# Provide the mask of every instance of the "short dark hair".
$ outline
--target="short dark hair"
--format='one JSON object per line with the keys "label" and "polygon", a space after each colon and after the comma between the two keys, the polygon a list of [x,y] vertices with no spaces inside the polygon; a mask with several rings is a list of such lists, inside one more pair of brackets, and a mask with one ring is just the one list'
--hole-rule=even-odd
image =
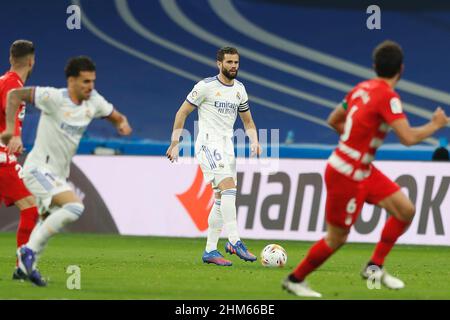
{"label": "short dark hair", "polygon": [[19,59],[35,53],[34,43],[28,40],[17,40],[12,43],[12,44],[10,48],[10,56],[14,59]]}
{"label": "short dark hair", "polygon": [[386,40],[378,45],[373,52],[373,59],[374,67],[376,74],[380,77],[387,78],[391,78],[401,71],[401,69],[403,62],[403,53],[402,49],[399,44],[395,42],[390,40]]}
{"label": "short dark hair", "polygon": [[66,78],[73,77],[78,77],[81,71],[96,71],[96,68],[95,64],[92,59],[86,56],[79,56],[77,57],[71,58],[68,62],[65,68],[65,74]]}
{"label": "short dark hair", "polygon": [[432,160],[435,161],[449,161],[450,159],[449,151],[445,148],[446,147],[441,146],[434,151],[432,155]]}
{"label": "short dark hair", "polygon": [[216,60],[219,61],[223,61],[225,54],[239,54],[237,49],[233,47],[225,47],[221,48],[217,51]]}

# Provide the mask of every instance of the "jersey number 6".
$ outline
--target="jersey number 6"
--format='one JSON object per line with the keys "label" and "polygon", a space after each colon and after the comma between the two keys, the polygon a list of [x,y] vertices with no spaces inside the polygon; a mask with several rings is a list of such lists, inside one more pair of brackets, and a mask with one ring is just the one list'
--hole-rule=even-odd
{"label": "jersey number 6", "polygon": [[222,160],[222,158],[220,154],[217,150],[218,149],[215,149],[213,154],[216,161],[218,161]]}
{"label": "jersey number 6", "polygon": [[348,140],[350,136],[351,129],[353,124],[353,118],[352,118],[354,114],[358,109],[359,108],[355,106],[353,107],[352,107],[349,113],[346,118],[345,123],[344,132],[341,136],[341,140],[344,142]]}

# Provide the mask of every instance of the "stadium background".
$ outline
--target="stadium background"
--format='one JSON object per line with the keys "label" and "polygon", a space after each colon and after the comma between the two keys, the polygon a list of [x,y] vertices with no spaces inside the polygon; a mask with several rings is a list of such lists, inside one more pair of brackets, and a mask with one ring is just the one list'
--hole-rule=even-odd
{"label": "stadium background", "polygon": [[[133,203],[136,188],[149,188],[149,195],[163,180],[167,190],[174,189],[171,200],[183,209],[176,196],[186,191],[196,176],[197,167],[191,164],[184,169],[162,164],[162,157],[168,145],[175,113],[196,81],[216,74],[215,55],[218,46],[233,45],[241,51],[240,80],[245,84],[250,97],[250,105],[257,127],[261,129],[279,129],[281,158],[326,159],[338,139],[326,124],[326,117],[352,86],[371,76],[371,53],[375,45],[385,39],[392,39],[400,43],[405,53],[405,72],[398,90],[411,123],[417,125],[425,122],[438,104],[449,113],[449,63],[450,5],[447,1],[378,1],[381,11],[381,30],[369,30],[366,26],[368,1],[325,1],[187,0],[161,0],[31,1],[11,2],[0,14],[3,26],[0,30],[0,70],[8,70],[8,47],[16,39],[23,38],[35,41],[37,64],[27,85],[66,86],[63,69],[68,57],[84,54],[93,58],[97,66],[97,90],[128,116],[134,131],[131,138],[119,138],[110,124],[103,121],[94,121],[83,139],[72,172],[71,180],[84,197],[87,209],[82,218],[70,231],[171,236],[205,237],[205,232],[189,217],[172,231],[166,227],[180,221],[176,215],[168,218],[157,232],[121,232],[114,211],[99,185],[119,186],[127,178],[125,160],[142,165],[131,181],[141,181],[131,188],[114,188],[109,196],[124,202]],[[443,234],[439,234],[435,208],[418,208],[429,215],[439,244],[450,245],[448,230],[450,221],[443,213],[450,207],[445,163],[433,169],[429,163],[405,161],[412,160],[429,161],[439,139],[444,145],[450,129],[444,128],[434,139],[413,148],[402,147],[391,133],[379,153],[379,159],[404,161],[393,165],[382,163],[387,168],[402,168],[402,173],[417,177],[419,205],[430,194],[431,201],[439,192],[443,192],[440,211]],[[129,219],[130,223],[150,225],[155,216],[171,215],[171,207],[150,196],[148,213],[138,213],[143,220]],[[32,147],[39,114],[31,105],[27,110],[23,140],[28,150]],[[1,207],[0,231],[13,232],[17,226],[17,209]],[[291,178],[300,173],[322,172],[323,161],[295,160],[299,169],[288,169]],[[81,5],[81,30],[69,30],[66,25],[67,7],[72,4]],[[274,234],[263,228],[250,238],[256,239],[285,239],[287,227]],[[124,155],[107,158],[92,155],[97,147],[106,147]],[[185,125],[193,133],[197,116],[192,114]],[[322,233],[320,216],[312,237],[318,238]],[[141,209],[131,206],[123,215],[131,216]],[[381,225],[372,231],[370,242],[376,241]],[[305,191],[305,202],[311,202],[314,194]],[[247,220],[242,213],[239,219],[242,229]],[[420,175],[417,170],[429,169],[429,174]],[[436,184],[427,187],[429,175]],[[264,199],[260,199],[255,207],[258,212]],[[246,168],[242,174],[253,174],[254,170]],[[298,240],[313,240],[302,235],[298,235]],[[288,212],[295,205],[291,196]],[[308,162],[317,167],[308,171]],[[101,169],[105,161],[111,164]],[[406,243],[421,243],[420,239]]]}
{"label": "stadium background", "polygon": [[[3,49],[0,53],[0,66],[4,71],[8,66],[8,45],[16,38],[29,38],[36,42],[37,65],[28,85],[49,85],[60,87],[65,85],[63,67],[70,56],[85,54],[96,60],[98,70],[97,89],[118,107],[126,112],[135,130],[131,140],[147,139],[166,142],[170,134],[174,113],[194,83],[193,75],[196,81],[217,73],[214,63],[217,47],[234,43],[241,51],[241,78],[250,94],[262,100],[289,108],[288,113],[272,109],[253,101],[251,105],[258,128],[279,128],[281,141],[285,139],[288,131],[293,130],[296,143],[336,144],[336,135],[322,123],[333,106],[343,98],[348,89],[361,80],[371,76],[371,51],[376,44],[387,38],[398,40],[405,52],[405,74],[398,90],[404,102],[416,106],[408,115],[412,124],[419,124],[438,104],[446,108],[449,102],[447,56],[450,49],[449,37],[448,4],[443,1],[433,9],[433,2],[408,2],[408,8],[392,6],[396,1],[379,2],[381,9],[381,30],[370,30],[365,26],[368,15],[362,1],[343,1],[355,4],[337,6],[331,1],[317,1],[295,6],[295,1],[209,1],[205,0],[191,1],[125,1],[99,0],[81,2],[83,13],[81,30],[68,30],[66,26],[66,8],[70,3],[66,1],[22,1],[12,4],[0,13],[4,26],[0,32]],[[87,138],[117,138],[113,130],[101,121],[92,125]],[[29,108],[24,142],[31,145],[38,114]],[[17,23],[16,16],[22,17],[30,23]],[[411,84],[422,85],[432,92],[415,88]],[[187,127],[192,129],[195,117],[190,117]],[[313,117],[310,121],[303,118],[301,113]],[[388,142],[397,142],[391,134]],[[448,128],[440,134],[448,135]],[[170,72],[167,67],[177,68]],[[251,24],[258,32],[250,29]]]}

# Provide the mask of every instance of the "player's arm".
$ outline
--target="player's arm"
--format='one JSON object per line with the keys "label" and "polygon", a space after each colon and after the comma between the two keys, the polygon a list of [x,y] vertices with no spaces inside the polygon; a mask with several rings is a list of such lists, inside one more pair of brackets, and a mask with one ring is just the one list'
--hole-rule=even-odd
{"label": "player's arm", "polygon": [[341,135],[344,131],[346,116],[346,110],[342,102],[336,106],[336,107],[330,114],[327,120],[327,122],[332,128],[336,130],[339,135]]}
{"label": "player's arm", "polygon": [[20,106],[23,102],[29,103],[33,103],[34,89],[33,87],[25,87],[21,88],[15,89],[9,91],[7,95],[6,112],[6,128],[4,132],[1,137],[2,142],[8,146],[8,154],[21,153],[23,150],[23,146],[21,138],[19,131],[16,127],[18,124],[17,117]]}
{"label": "player's arm", "polygon": [[240,117],[243,123],[246,133],[248,136],[250,140],[251,146],[251,154],[252,156],[257,155],[261,155],[262,151],[262,149],[260,145],[258,140],[258,136],[256,126],[253,120],[250,110],[248,109],[247,111],[243,112],[239,112]]}
{"label": "player's arm", "polygon": [[132,129],[128,122],[127,117],[115,109],[114,109],[110,115],[105,118],[112,123],[115,127],[120,135],[127,136],[131,134],[132,130]]}
{"label": "player's arm", "polygon": [[450,120],[439,106],[435,111],[433,115],[431,120],[426,124],[422,126],[418,127],[411,127],[407,119],[403,118],[398,119],[392,122],[390,125],[398,137],[401,143],[407,146],[410,146],[418,143],[431,136],[438,130],[448,124]]}
{"label": "player's arm", "polygon": [[178,146],[180,138],[186,120],[190,113],[195,110],[195,106],[188,102],[189,101],[184,101],[184,102],[179,109],[176,114],[174,122],[170,145],[166,152],[166,155],[172,163],[178,159],[179,150]]}

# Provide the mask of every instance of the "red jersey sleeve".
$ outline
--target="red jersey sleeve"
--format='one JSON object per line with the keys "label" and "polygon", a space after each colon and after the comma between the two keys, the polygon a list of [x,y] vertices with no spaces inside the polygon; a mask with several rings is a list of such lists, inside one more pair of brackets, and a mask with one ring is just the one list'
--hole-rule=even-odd
{"label": "red jersey sleeve", "polygon": [[[2,104],[3,108],[2,112],[6,115],[7,101],[7,96],[8,92],[14,89],[18,88],[22,88],[22,86],[18,81],[14,80],[15,81],[8,81],[5,83],[3,93],[1,98],[2,100]],[[19,108],[15,116],[15,130],[14,135],[16,136],[20,136],[21,134],[22,121],[19,117],[19,114],[23,111],[24,105],[22,104]]]}
{"label": "red jersey sleeve", "polygon": [[406,118],[404,111],[403,113],[402,103],[398,94],[394,92],[391,92],[384,97],[379,105],[379,112],[386,123],[390,124],[397,119]]}

